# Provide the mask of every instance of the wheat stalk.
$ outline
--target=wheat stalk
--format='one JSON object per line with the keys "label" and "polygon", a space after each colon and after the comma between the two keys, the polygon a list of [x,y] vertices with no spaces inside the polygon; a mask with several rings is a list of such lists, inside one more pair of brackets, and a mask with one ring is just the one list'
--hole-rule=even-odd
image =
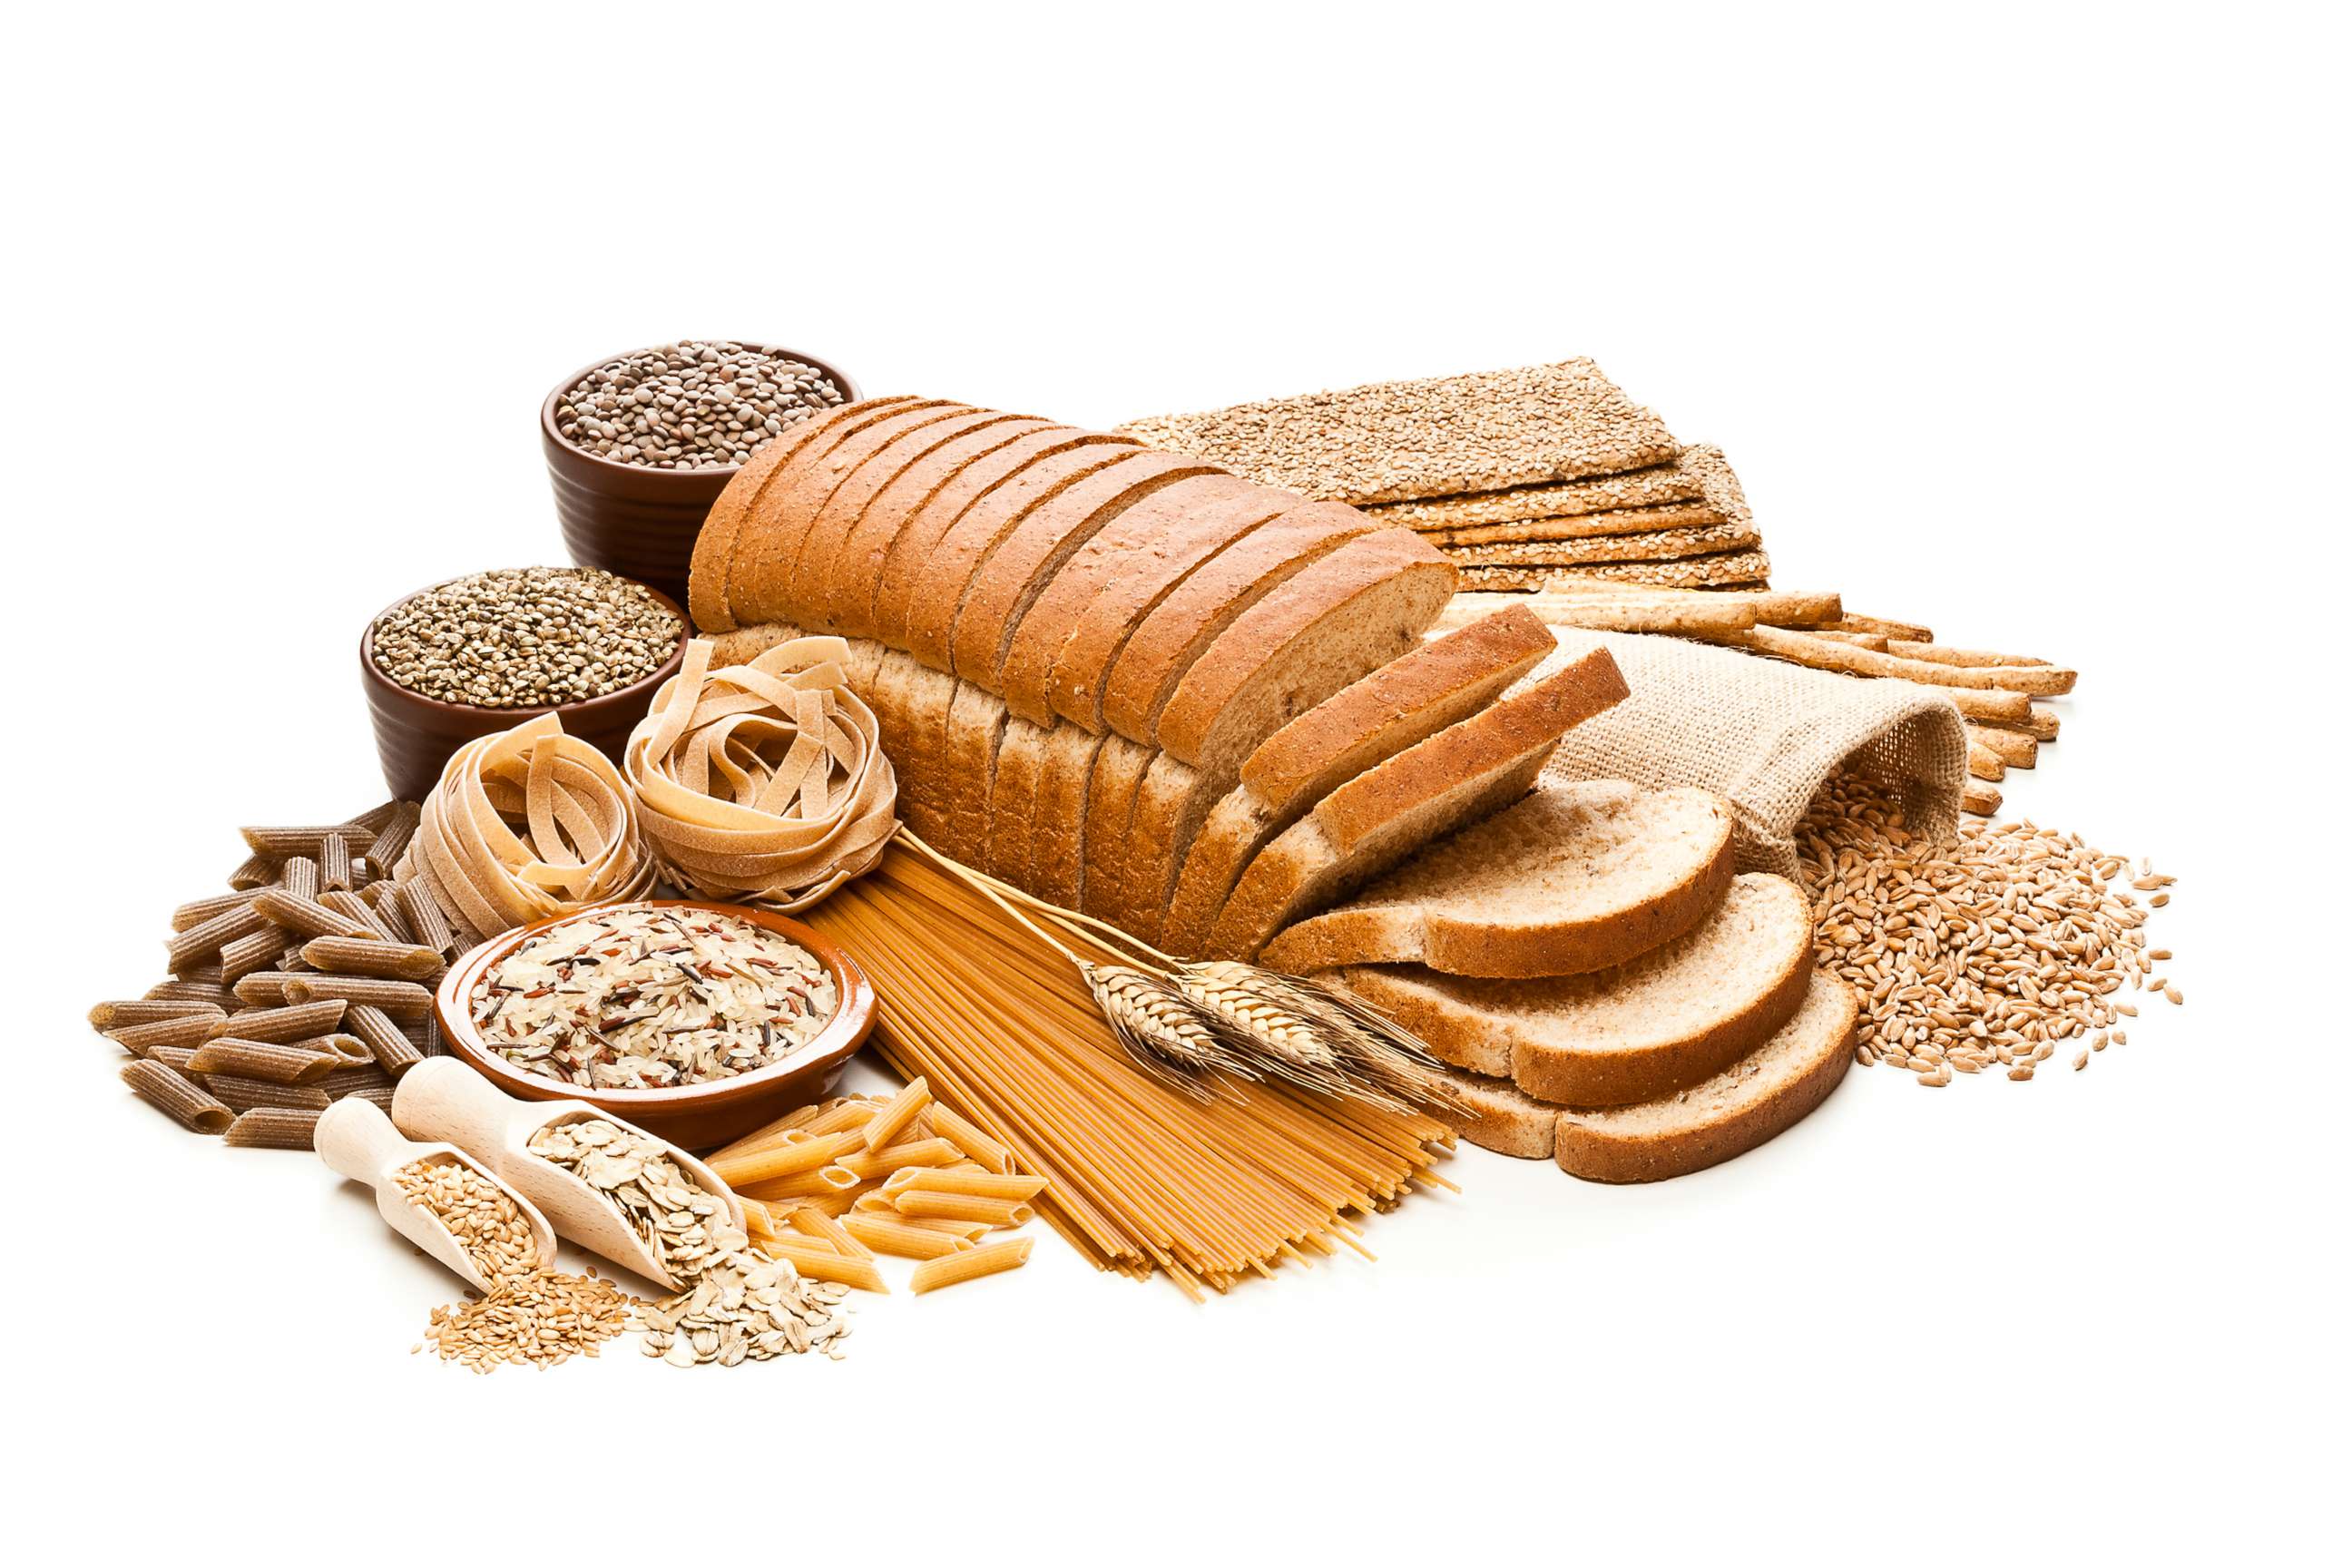
{"label": "wheat stalk", "polygon": [[1162,976],[1125,965],[1101,965],[1081,962],[1079,970],[1118,1037],[1153,1076],[1196,1098],[1207,1100],[1206,1075],[1213,1070],[1254,1079],[1260,1076],[1246,1060],[1225,1048],[1214,1032],[1202,1022],[1188,999]]}

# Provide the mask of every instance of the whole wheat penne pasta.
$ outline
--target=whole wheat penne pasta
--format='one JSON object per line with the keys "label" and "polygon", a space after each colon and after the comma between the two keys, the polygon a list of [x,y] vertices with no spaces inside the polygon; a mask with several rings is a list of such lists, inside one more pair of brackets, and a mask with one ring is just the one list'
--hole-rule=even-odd
{"label": "whole wheat penne pasta", "polygon": [[1973,744],[1979,744],[1990,750],[2011,767],[2032,769],[2036,765],[2039,743],[2030,734],[1992,726],[1970,724],[1967,726],[1968,738]]}
{"label": "whole wheat penne pasta", "polygon": [[863,1180],[884,1178],[908,1167],[940,1166],[961,1160],[961,1152],[942,1138],[891,1144],[881,1149],[855,1151],[840,1157],[837,1163]]}
{"label": "whole wheat penne pasta", "polygon": [[803,1205],[794,1210],[789,1217],[789,1223],[793,1228],[846,1256],[872,1258],[872,1253],[835,1218],[811,1205]]}
{"label": "whole wheat penne pasta", "polygon": [[301,897],[281,887],[260,890],[252,896],[252,904],[274,925],[306,937],[333,936],[360,937],[372,934],[371,927],[317,900]]}
{"label": "whole wheat penne pasta", "polygon": [[389,1089],[394,1087],[393,1079],[379,1067],[371,1065],[363,1067],[340,1067],[316,1081],[318,1087],[332,1100],[377,1089]]}
{"label": "whole wheat penne pasta", "polygon": [[336,1055],[280,1043],[225,1037],[207,1039],[189,1064],[189,1070],[197,1074],[222,1073],[293,1083],[315,1083],[341,1064]]}
{"label": "whole wheat penne pasta", "polygon": [[249,890],[236,890],[184,903],[174,910],[170,923],[173,933],[184,932],[223,914],[257,900],[258,894]]}
{"label": "whole wheat penne pasta", "polygon": [[228,886],[234,890],[247,891],[270,885],[278,879],[280,870],[277,858],[256,852],[236,868],[228,876]]}
{"label": "whole wheat penne pasta", "polygon": [[1013,1163],[1010,1151],[1001,1142],[945,1104],[934,1100],[926,1112],[937,1135],[955,1144],[967,1155],[987,1170],[1000,1173],[1011,1170]]}
{"label": "whole wheat penne pasta", "polygon": [[852,1212],[877,1214],[888,1215],[898,1214],[891,1195],[880,1190],[870,1190],[857,1194],[852,1205]]}
{"label": "whole wheat penne pasta", "polygon": [[319,826],[265,827],[244,827],[239,830],[251,850],[282,858],[294,856],[319,857],[325,839],[331,835],[342,837],[348,849],[353,853],[363,852],[373,844],[374,835],[371,830],[345,824]]}
{"label": "whole wheat penne pasta", "polygon": [[1024,1203],[1036,1198],[1048,1184],[1046,1178],[1019,1174],[961,1172],[940,1169],[908,1169],[901,1190],[949,1193]]}
{"label": "whole wheat penne pasta", "polygon": [[814,1171],[833,1162],[837,1156],[859,1147],[859,1136],[854,1131],[845,1131],[779,1144],[733,1156],[719,1155],[707,1162],[713,1173],[733,1188]]}
{"label": "whole wheat penne pasta", "polygon": [[423,1055],[428,1058],[445,1054],[446,1047],[442,1037],[437,1016],[428,1011],[421,1019],[394,1021],[401,1023],[404,1031]]}
{"label": "whole wheat penne pasta", "polygon": [[382,880],[370,882],[362,892],[362,899],[373,911],[375,921],[395,942],[403,944],[425,947],[439,956],[438,951],[418,942],[407,917],[404,901],[398,894],[397,884]]}
{"label": "whole wheat penne pasta", "polygon": [[340,830],[322,835],[319,853],[320,884],[322,891],[350,890],[352,885],[352,859],[354,852],[350,839]]}
{"label": "whole wheat penne pasta", "polygon": [[120,1075],[135,1095],[190,1130],[207,1134],[223,1133],[235,1119],[227,1107],[181,1073],[156,1062],[142,1059],[126,1063]]}
{"label": "whole wheat penne pasta", "polygon": [[743,1199],[738,1194],[744,1215],[746,1235],[752,1237],[772,1237],[778,1233],[778,1222],[767,1205],[755,1200]]}
{"label": "whole wheat penne pasta", "polygon": [[977,1247],[919,1264],[910,1277],[910,1290],[918,1295],[995,1273],[1020,1268],[1027,1261],[1034,1243],[1031,1237],[1020,1237]]}
{"label": "whole wheat penne pasta", "polygon": [[803,1277],[844,1284],[879,1294],[888,1294],[887,1288],[873,1258],[844,1255],[803,1238],[796,1239],[782,1237],[753,1238],[753,1246],[769,1256],[789,1260]]}
{"label": "whole wheat penne pasta", "polygon": [[377,1066],[373,1049],[366,1041],[351,1033],[336,1032],[287,1043],[299,1048],[316,1050],[337,1058],[341,1066],[346,1068]]}
{"label": "whole wheat penne pasta", "polygon": [[395,1022],[379,1009],[365,1005],[348,1007],[344,1019],[347,1029],[365,1044],[376,1066],[395,1079],[423,1058],[423,1054]]}
{"label": "whole wheat penne pasta", "polygon": [[820,1168],[764,1181],[746,1184],[738,1188],[740,1192],[766,1200],[817,1196],[824,1193],[846,1190],[858,1185],[858,1177],[835,1164]]}
{"label": "whole wheat penne pasta", "polygon": [[320,892],[318,901],[323,906],[361,924],[364,930],[358,934],[378,940],[393,940],[390,929],[377,910],[359,892],[348,890],[329,890]]}
{"label": "whole wheat penne pasta", "polygon": [[137,999],[101,1002],[92,1006],[87,1016],[93,1028],[102,1034],[113,1029],[169,1021],[201,1015],[226,1016],[221,1004],[210,1000]]}
{"label": "whole wheat penne pasta", "polygon": [[803,1126],[814,1135],[862,1127],[872,1119],[879,1107],[877,1102],[863,1099],[853,1098],[838,1100]]}
{"label": "whole wheat penne pasta", "polygon": [[1012,1228],[1027,1223],[1034,1215],[1034,1209],[1018,1201],[954,1193],[929,1192],[911,1187],[900,1190],[893,1196],[893,1204],[901,1215],[920,1217],[940,1217],[979,1222],[1001,1228]]}
{"label": "whole wheat penne pasta", "polygon": [[243,1039],[281,1043],[318,1037],[334,1031],[345,1016],[350,1004],[338,999],[270,1007],[249,1009],[214,1022],[210,1037],[231,1036]]}
{"label": "whole wheat penne pasta", "polygon": [[433,899],[424,878],[411,878],[401,885],[401,898],[413,934],[419,944],[432,947],[446,954],[452,952],[457,944],[446,915]]}
{"label": "whole wheat penne pasta", "polygon": [[166,943],[168,969],[176,975],[207,963],[226,944],[268,928],[270,922],[247,900],[184,931],[176,931]]}
{"label": "whole wheat penne pasta", "polygon": [[205,1077],[205,1088],[233,1111],[241,1112],[265,1107],[296,1110],[322,1110],[331,1103],[331,1097],[319,1085],[295,1085],[215,1072]]}
{"label": "whole wheat penne pasta", "polygon": [[318,863],[308,855],[287,858],[283,864],[276,885],[294,896],[315,900],[320,890]]}
{"label": "whole wheat penne pasta", "polygon": [[216,1013],[198,1013],[181,1017],[119,1027],[106,1031],[109,1037],[135,1056],[145,1056],[158,1047],[196,1047],[211,1037],[216,1026],[225,1022],[227,1016]]}
{"label": "whole wheat penne pasta", "polygon": [[363,1100],[390,1113],[395,1096],[395,1089],[388,1085],[352,1090],[341,1098]]}
{"label": "whole wheat penne pasta", "polygon": [[413,982],[352,975],[299,974],[291,977],[285,992],[290,1001],[299,1004],[334,999],[375,1005],[395,1018],[422,1017],[431,1007],[433,992]]}
{"label": "whole wheat penne pasta", "polygon": [[385,823],[390,820],[403,802],[395,797],[384,801],[364,812],[348,818],[339,826],[345,829],[354,828],[373,832],[379,832]]}
{"label": "whole wheat penne pasta", "polygon": [[847,1234],[871,1251],[918,1259],[931,1259],[971,1247],[971,1242],[956,1235],[917,1227],[875,1213],[854,1213],[839,1222]]}
{"label": "whole wheat penne pasta", "polygon": [[1966,667],[2001,667],[2046,666],[2049,660],[2021,656],[2013,656],[1982,650],[1948,647],[1929,642],[1896,638],[1889,640],[1885,651],[1900,657]]}
{"label": "whole wheat penne pasta", "polygon": [[265,925],[258,930],[223,945],[218,955],[224,979],[232,984],[245,975],[277,963],[288,946],[285,934],[273,926]]}
{"label": "whole wheat penne pasta", "polygon": [[403,801],[394,803],[394,809],[383,822],[363,825],[373,832],[373,838],[363,848],[378,877],[390,877],[421,822],[419,803]]}
{"label": "whole wheat penne pasta", "polygon": [[309,1150],[314,1147],[314,1133],[320,1111],[278,1107],[263,1107],[242,1112],[227,1129],[223,1138],[227,1146],[289,1150]]}
{"label": "whole wheat penne pasta", "polygon": [[877,1150],[897,1140],[931,1100],[927,1079],[919,1077],[908,1083],[888,1100],[862,1129],[866,1146],[869,1151]]}
{"label": "whole wheat penne pasta", "polygon": [[427,947],[397,943],[373,938],[361,939],[341,936],[323,936],[306,942],[301,948],[303,958],[322,972],[334,974],[354,974],[421,981],[436,976],[445,967],[440,954]]}
{"label": "whole wheat penne pasta", "polygon": [[191,1063],[196,1053],[196,1047],[161,1046],[150,1048],[145,1057],[176,1071],[189,1072]]}
{"label": "whole wheat penne pasta", "polygon": [[220,984],[216,972],[210,979],[179,978],[165,981],[151,987],[142,994],[142,1001],[201,1001],[224,1010],[236,999],[232,992]]}
{"label": "whole wheat penne pasta", "polygon": [[296,975],[276,972],[263,972],[245,976],[234,984],[233,992],[237,1001],[245,1005],[257,1007],[282,1007],[289,1005],[289,990]]}

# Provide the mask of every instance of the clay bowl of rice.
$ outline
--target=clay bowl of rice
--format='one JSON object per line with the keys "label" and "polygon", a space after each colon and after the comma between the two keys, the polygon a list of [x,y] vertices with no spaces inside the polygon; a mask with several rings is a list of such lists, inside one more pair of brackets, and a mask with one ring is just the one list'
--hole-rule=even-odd
{"label": "clay bowl of rice", "polygon": [[872,1028],[876,994],[862,970],[835,943],[798,921],[753,907],[685,900],[644,900],[605,905],[511,931],[470,951],[451,966],[435,998],[442,1032],[453,1054],[519,1099],[581,1100],[692,1151],[711,1149],[827,1096]]}

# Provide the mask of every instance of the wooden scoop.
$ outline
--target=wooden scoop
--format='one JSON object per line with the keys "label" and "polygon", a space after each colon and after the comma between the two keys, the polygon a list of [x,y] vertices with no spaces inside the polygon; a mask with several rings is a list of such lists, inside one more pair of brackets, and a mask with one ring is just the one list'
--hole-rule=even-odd
{"label": "wooden scoop", "polygon": [[384,1112],[372,1102],[354,1097],[338,1100],[320,1114],[314,1133],[314,1147],[323,1161],[340,1174],[374,1188],[380,1214],[390,1226],[478,1289],[488,1294],[492,1287],[467,1249],[431,1210],[411,1200],[394,1180],[400,1173],[421,1162],[452,1162],[466,1165],[507,1194],[530,1225],[541,1266],[551,1264],[556,1255],[555,1235],[546,1217],[533,1205],[463,1152],[447,1143],[414,1142],[403,1136]]}
{"label": "wooden scoop", "polygon": [[457,1146],[539,1205],[562,1237],[676,1291],[688,1285],[665,1269],[616,1208],[585,1180],[529,1150],[530,1139],[546,1126],[601,1120],[653,1140],[693,1182],[721,1202],[724,1219],[740,1231],[746,1225],[741,1201],[703,1162],[582,1100],[523,1101],[511,1099],[463,1062],[444,1056],[418,1063],[401,1077],[391,1116],[400,1130],[415,1137],[443,1139]]}

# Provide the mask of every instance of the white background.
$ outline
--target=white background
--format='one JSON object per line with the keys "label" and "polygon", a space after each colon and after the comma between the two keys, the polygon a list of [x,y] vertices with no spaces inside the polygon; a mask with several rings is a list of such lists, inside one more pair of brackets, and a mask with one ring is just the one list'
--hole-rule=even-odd
{"label": "white background", "polygon": [[[115,12],[19,18],[7,100],[10,764],[16,1247],[7,1338],[16,1525],[42,1555],[148,1546],[313,1562],[653,1545],[775,1560],[947,1551],[987,1523],[982,1559],[1224,1553],[1527,1561],[2342,1559],[2344,1248],[2339,619],[2344,574],[2341,36],[2319,10],[1501,11],[1449,4],[1381,26],[1355,7],[738,14],[675,7]],[[552,379],[593,356],[685,334],[764,338],[837,358],[866,384],[1091,422],[1391,377],[1591,355],[1685,439],[1722,443],[1745,479],[1784,585],[1842,588],[1849,605],[2083,668],[2062,742],[2009,786],[2011,807],[2181,875],[2156,926],[2189,1005],[2153,1009],[2089,1071],[1923,1091],[1892,1070],[1856,1071],[1820,1114],[1754,1156],[1669,1185],[1613,1191],[1470,1150],[1460,1199],[1417,1200],[1369,1227],[1378,1253],[1193,1308],[1170,1289],[1096,1277],[1048,1234],[1026,1272],[941,1296],[866,1305],[849,1358],[686,1374],[634,1358],[474,1379],[408,1352],[452,1287],[312,1161],[193,1141],[129,1100],[80,1010],[154,978],[166,912],[239,859],[236,824],[347,815],[380,798],[352,650],[366,616],[407,588],[469,569],[562,558],[532,422]]]}

